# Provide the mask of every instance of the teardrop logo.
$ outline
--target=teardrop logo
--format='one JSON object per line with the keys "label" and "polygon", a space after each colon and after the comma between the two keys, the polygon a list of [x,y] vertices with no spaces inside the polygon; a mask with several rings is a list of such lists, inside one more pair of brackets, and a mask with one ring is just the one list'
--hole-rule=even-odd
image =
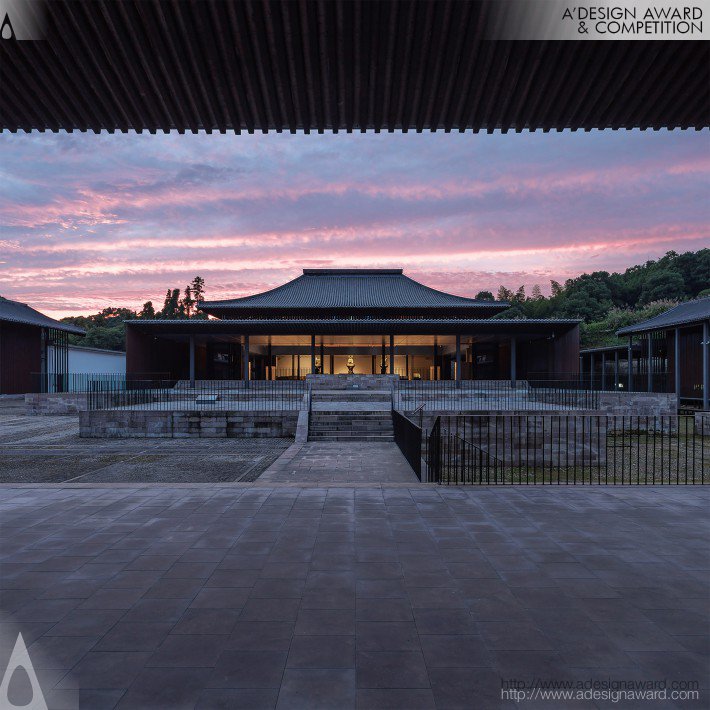
{"label": "teardrop logo", "polygon": [[[0,707],[9,709],[16,708],[26,710],[49,710],[43,694],[21,633],[19,633],[0,686]],[[16,698],[20,704],[16,704],[10,696],[10,687],[13,682],[13,677],[16,673],[26,677],[29,681],[32,693],[31,698]]]}
{"label": "teardrop logo", "polygon": [[8,13],[5,13],[5,16],[0,27],[0,37],[5,40],[11,40],[16,38]]}

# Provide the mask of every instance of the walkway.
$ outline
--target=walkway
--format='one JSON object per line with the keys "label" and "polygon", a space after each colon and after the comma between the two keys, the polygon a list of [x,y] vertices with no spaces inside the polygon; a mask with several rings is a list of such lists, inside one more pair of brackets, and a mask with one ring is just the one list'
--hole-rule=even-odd
{"label": "walkway", "polygon": [[294,444],[275,461],[258,479],[260,484],[283,483],[310,483],[314,484],[333,483],[401,483],[418,484],[418,479],[395,443],[352,442],[310,442],[301,444]]}
{"label": "walkway", "polygon": [[[292,710],[461,709],[522,706],[501,700],[501,680],[606,681],[697,681],[702,689],[699,701],[654,703],[665,710],[708,706],[708,526],[709,488],[557,488],[335,487],[264,487],[257,484],[189,487],[65,486],[3,489],[0,501],[0,669],[4,669],[18,633],[22,632],[49,707],[102,709],[235,708]],[[621,708],[628,704],[546,701],[529,707]]]}

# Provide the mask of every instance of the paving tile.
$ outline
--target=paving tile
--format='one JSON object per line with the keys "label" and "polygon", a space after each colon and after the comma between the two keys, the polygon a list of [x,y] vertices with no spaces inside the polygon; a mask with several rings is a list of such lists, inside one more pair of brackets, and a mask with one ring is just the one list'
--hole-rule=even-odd
{"label": "paving tile", "polygon": [[126,612],[122,619],[125,622],[137,622],[176,623],[185,611],[190,603],[190,599],[165,599],[141,598],[131,609]]}
{"label": "paving tile", "polygon": [[226,650],[220,654],[207,686],[211,688],[280,688],[288,653],[279,651],[248,651]]}
{"label": "paving tile", "polygon": [[442,588],[436,588],[430,587],[422,588],[409,588],[409,595],[410,601],[413,608],[447,609],[454,608],[465,608],[467,605],[465,600],[458,590],[446,587]]}
{"label": "paving tile", "polygon": [[413,612],[409,601],[405,599],[399,599],[381,598],[377,599],[371,598],[362,598],[357,600],[356,615],[357,621],[397,621],[404,622],[413,621]]}
{"label": "paving tile", "polygon": [[481,636],[459,634],[453,635],[423,635],[419,637],[427,668],[465,668],[490,667],[492,663],[491,656]]}
{"label": "paving tile", "polygon": [[113,710],[118,704],[118,703],[126,691],[122,689],[85,689],[79,689],[79,708],[90,708],[93,710]]}
{"label": "paving tile", "polygon": [[205,579],[211,576],[217,566],[217,562],[206,562],[176,562],[170,568],[164,572],[163,579],[176,579],[180,578],[197,579]]}
{"label": "paving tile", "polygon": [[240,611],[228,609],[188,608],[172,630],[172,634],[199,634],[230,635],[240,615]]}
{"label": "paving tile", "polygon": [[295,622],[252,622],[238,621],[234,627],[225,646],[226,649],[237,650],[288,651],[290,646],[294,631]]}
{"label": "paving tile", "polygon": [[[91,650],[95,650],[96,645],[99,638],[80,636],[71,637],[49,636],[44,635],[28,646],[28,650],[34,669],[71,669]],[[23,640],[28,644],[23,633]]]}
{"label": "paving tile", "polygon": [[414,609],[414,615],[417,628],[419,634],[477,634],[477,628],[471,614],[465,609]]}
{"label": "paving tile", "polygon": [[193,599],[203,586],[203,581],[194,579],[171,579],[163,577],[142,594],[147,599]]}
{"label": "paving tile", "polygon": [[517,651],[540,650],[548,650],[552,648],[550,641],[532,624],[521,622],[478,622],[478,628],[488,648],[494,650],[512,650]]}
{"label": "paving tile", "polygon": [[122,610],[73,610],[45,633],[52,636],[95,636],[99,637],[108,632],[114,624],[127,613]]}
{"label": "paving tile", "polygon": [[290,648],[287,663],[287,668],[316,669],[328,669],[355,668],[355,637],[351,635],[343,636],[334,636],[324,635],[312,636],[300,635],[293,638]]}
{"label": "paving tile", "polygon": [[103,588],[93,594],[80,604],[79,609],[130,609],[145,593],[144,589],[119,588],[121,589]]}
{"label": "paving tile", "polygon": [[70,688],[128,688],[144,667],[151,653],[137,652],[97,652],[89,651],[58,685],[59,689]]}
{"label": "paving tile", "polygon": [[217,635],[195,634],[176,634],[172,633],[163,638],[162,642],[147,662],[146,666],[192,668],[203,667],[210,668],[214,667],[219,656],[224,649],[227,642],[226,637]]}
{"label": "paving tile", "polygon": [[355,634],[355,612],[350,610],[310,609],[301,609],[298,615],[295,628],[295,634],[300,635],[342,635]]}
{"label": "paving tile", "polygon": [[358,621],[356,630],[357,638],[357,649],[363,651],[420,651],[420,643],[416,625],[411,622],[388,622],[384,621],[368,622]]}
{"label": "paving tile", "polygon": [[202,588],[193,599],[190,604],[190,608],[211,609],[222,609],[241,610],[249,597],[249,589],[245,588],[219,587]]}
{"label": "paving tile", "polygon": [[433,694],[430,689],[378,689],[362,688],[357,690],[357,710],[415,710],[435,710],[436,707]]}
{"label": "paving tile", "polygon": [[64,618],[80,604],[80,600],[72,599],[41,599],[32,601],[27,604],[22,606],[9,617],[9,621],[53,622],[57,622]]}
{"label": "paving tile", "polygon": [[403,580],[397,579],[387,579],[385,580],[376,579],[372,580],[357,580],[356,587],[356,597],[385,598],[407,598],[407,589]]}
{"label": "paving tile", "polygon": [[278,710],[353,710],[356,706],[356,680],[355,671],[351,669],[343,670],[319,670],[293,669],[289,668],[284,673],[279,694],[277,706]]}
{"label": "paving tile", "polygon": [[430,684],[425,663],[421,651],[384,651],[378,652],[357,650],[357,684],[359,688],[429,688]]}
{"label": "paving tile", "polygon": [[169,633],[173,625],[169,623],[147,622],[126,622],[121,620],[116,623],[99,641],[94,650],[99,651],[154,651]]}
{"label": "paving tile", "polygon": [[305,586],[305,579],[295,578],[272,578],[267,577],[256,580],[249,594],[253,598],[302,598]]}
{"label": "paving tile", "polygon": [[239,618],[242,621],[292,621],[296,620],[300,601],[299,599],[249,598],[242,609]]}
{"label": "paving tile", "polygon": [[205,689],[200,693],[194,710],[274,710],[278,697],[278,690],[274,689]]}
{"label": "paving tile", "polygon": [[121,699],[117,707],[122,710],[154,710],[158,708],[169,708],[177,710],[186,710],[194,708],[211,671],[204,668],[145,668],[136,678],[132,685]]}
{"label": "paving tile", "polygon": [[431,689],[437,709],[456,710],[469,710],[473,707],[480,708],[497,708],[501,706],[501,677],[499,672],[486,669],[477,669],[473,673],[471,669],[449,668],[433,668],[428,671],[431,683]]}

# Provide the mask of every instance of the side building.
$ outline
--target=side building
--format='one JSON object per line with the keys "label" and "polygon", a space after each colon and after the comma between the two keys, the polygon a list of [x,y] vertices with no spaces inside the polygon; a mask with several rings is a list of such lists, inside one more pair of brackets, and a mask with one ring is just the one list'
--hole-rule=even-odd
{"label": "side building", "polygon": [[710,297],[682,303],[651,319],[619,330],[615,335],[628,340],[623,345],[585,349],[580,352],[580,371],[585,381],[592,389],[625,391],[678,393],[680,404],[710,410]]}
{"label": "side building", "polygon": [[210,317],[203,320],[135,320],[126,322],[127,375],[134,373],[161,372],[176,380],[258,380],[303,379],[306,374],[396,374],[407,380],[464,380],[548,378],[559,372],[576,372],[579,360],[579,320],[506,319],[503,314],[509,304],[471,299],[436,290],[407,277],[401,269],[304,269],[300,276],[275,289],[242,298],[202,303],[201,310]]}
{"label": "side building", "polygon": [[53,374],[60,383],[69,373],[69,353],[68,338],[69,334],[82,335],[86,334],[83,329],[55,320],[21,302],[0,298],[0,394],[20,394],[39,391],[48,374]]}

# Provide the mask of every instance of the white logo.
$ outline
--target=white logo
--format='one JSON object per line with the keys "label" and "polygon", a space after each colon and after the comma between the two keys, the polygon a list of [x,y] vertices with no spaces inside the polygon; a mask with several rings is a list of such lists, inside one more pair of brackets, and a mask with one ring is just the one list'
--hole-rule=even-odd
{"label": "white logo", "polygon": [[[7,708],[21,708],[25,710],[49,710],[41,689],[31,660],[21,633],[19,633],[0,686],[0,707]],[[21,705],[14,704],[9,697],[9,685],[14,672],[19,668],[23,668],[29,679],[32,689],[32,697],[30,701]]]}

